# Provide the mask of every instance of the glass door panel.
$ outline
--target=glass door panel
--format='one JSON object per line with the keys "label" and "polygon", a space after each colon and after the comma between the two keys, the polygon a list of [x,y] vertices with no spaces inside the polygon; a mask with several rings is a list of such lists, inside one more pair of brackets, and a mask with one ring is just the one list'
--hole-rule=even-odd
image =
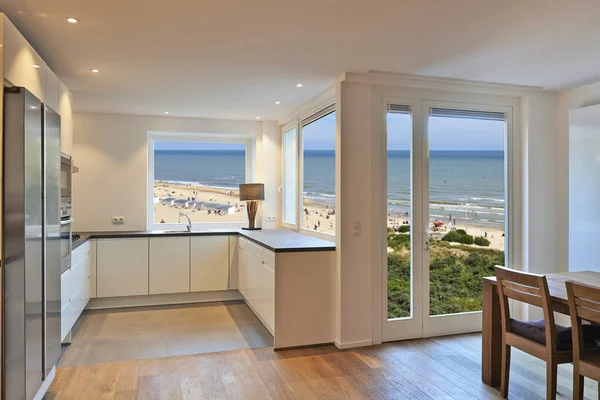
{"label": "glass door panel", "polygon": [[384,165],[385,170],[386,210],[385,214],[387,246],[385,250],[385,260],[387,267],[385,273],[385,291],[387,296],[383,334],[383,341],[416,338],[422,336],[423,307],[422,265],[425,233],[423,220],[422,184],[420,179],[414,179],[417,175],[422,173],[422,139],[414,133],[420,131],[421,102],[404,99],[394,99],[395,104],[388,104],[385,119],[386,124],[384,145],[387,159]]}
{"label": "glass door panel", "polygon": [[411,145],[412,119],[409,112],[399,112],[389,111],[387,115],[387,242],[388,246],[387,255],[387,289],[388,293],[387,314],[387,319],[408,318],[413,317],[412,299],[414,292],[412,274],[413,267],[411,253],[411,217],[412,213],[411,204]]}
{"label": "glass door panel", "polygon": [[[433,317],[478,312],[482,307],[482,277],[494,275],[494,265],[505,265],[505,214],[506,182],[505,171],[506,115],[500,112],[430,107],[427,128],[429,157],[428,188],[429,209],[428,214],[429,243],[428,260],[428,315]],[[481,317],[478,313],[471,317],[466,316],[463,321],[454,325],[458,329],[472,325],[474,330],[481,322]]]}

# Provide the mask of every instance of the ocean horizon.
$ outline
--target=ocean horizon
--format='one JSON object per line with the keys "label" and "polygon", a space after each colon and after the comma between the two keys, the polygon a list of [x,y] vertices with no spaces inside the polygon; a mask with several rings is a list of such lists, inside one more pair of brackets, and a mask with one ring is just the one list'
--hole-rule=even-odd
{"label": "ocean horizon", "polygon": [[[504,151],[464,151],[433,150],[429,152],[430,164],[430,220],[448,221],[450,217],[462,220],[466,220],[485,226],[504,227],[505,208],[504,189]],[[244,150],[155,150],[154,180],[225,189],[238,189],[240,183],[245,183],[245,167],[246,163]],[[314,202],[330,206],[335,205],[335,152],[331,150],[305,150],[304,155],[304,197]],[[410,197],[410,153],[406,150],[389,150],[388,155],[388,212],[393,215],[400,215],[409,211]]]}

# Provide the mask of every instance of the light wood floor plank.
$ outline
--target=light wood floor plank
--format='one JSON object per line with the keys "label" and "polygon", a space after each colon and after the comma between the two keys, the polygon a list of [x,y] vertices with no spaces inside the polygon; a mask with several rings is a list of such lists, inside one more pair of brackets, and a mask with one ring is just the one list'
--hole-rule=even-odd
{"label": "light wood floor plank", "polygon": [[[445,337],[404,341],[357,349],[339,350],[332,346],[280,351],[275,352],[272,348],[251,349],[177,357],[79,366],[60,368],[45,400],[133,400],[236,400],[240,399],[263,400],[278,399],[351,400],[374,399],[448,400],[500,399],[499,392],[483,384],[481,378],[480,334],[470,334]],[[536,400],[545,398],[545,365],[538,360],[515,350],[513,359],[509,398],[513,400]],[[571,399],[571,367],[565,365],[559,379],[557,399]],[[596,398],[597,388],[596,383],[586,382],[586,399]]]}

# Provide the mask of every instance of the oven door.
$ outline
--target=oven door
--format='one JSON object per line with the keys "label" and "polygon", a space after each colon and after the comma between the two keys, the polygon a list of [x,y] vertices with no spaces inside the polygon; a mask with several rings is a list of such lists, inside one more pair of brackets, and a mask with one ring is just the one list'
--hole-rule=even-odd
{"label": "oven door", "polygon": [[71,196],[71,190],[72,184],[71,186],[72,175],[71,160],[64,157],[62,157],[61,162],[61,173],[60,177],[61,193],[61,198],[70,200]]}
{"label": "oven door", "polygon": [[61,220],[61,230],[60,234],[61,238],[61,274],[67,270],[71,267],[72,240],[72,224],[75,220],[73,218],[69,218]]}

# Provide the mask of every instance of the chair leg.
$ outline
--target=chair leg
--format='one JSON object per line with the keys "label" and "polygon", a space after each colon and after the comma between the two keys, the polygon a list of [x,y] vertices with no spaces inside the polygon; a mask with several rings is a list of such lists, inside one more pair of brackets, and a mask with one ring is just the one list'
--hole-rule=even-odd
{"label": "chair leg", "polygon": [[547,372],[546,385],[547,389],[546,398],[548,400],[556,400],[557,376],[557,364],[551,360],[548,360],[546,367]]}
{"label": "chair leg", "polygon": [[507,398],[508,396],[509,383],[510,367],[511,347],[503,343],[502,350],[502,357],[501,380],[501,386],[500,390],[502,398]]}
{"label": "chair leg", "polygon": [[[579,370],[578,369],[574,364],[573,369],[573,400],[583,400],[584,394],[584,378],[583,376],[579,374]],[[600,397],[600,393],[599,391],[599,395]],[[600,390],[600,385],[599,388]]]}

